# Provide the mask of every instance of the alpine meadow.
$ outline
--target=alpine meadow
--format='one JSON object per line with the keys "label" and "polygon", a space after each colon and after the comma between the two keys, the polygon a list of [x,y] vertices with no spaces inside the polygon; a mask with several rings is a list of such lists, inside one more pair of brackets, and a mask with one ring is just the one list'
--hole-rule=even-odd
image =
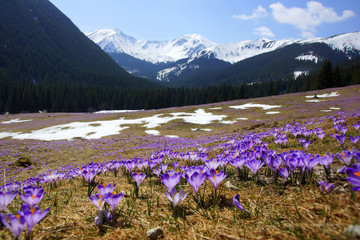
{"label": "alpine meadow", "polygon": [[[220,4],[216,1],[160,1],[151,3],[144,0],[99,2],[91,0],[11,0],[0,3],[0,239],[291,239],[360,239],[360,34],[357,23],[360,8],[347,0],[341,4],[319,0],[297,3],[287,0],[276,2],[263,1],[247,3],[231,0]],[[159,37],[170,36],[167,40],[154,40],[152,33]],[[243,40],[252,35],[254,40]]]}

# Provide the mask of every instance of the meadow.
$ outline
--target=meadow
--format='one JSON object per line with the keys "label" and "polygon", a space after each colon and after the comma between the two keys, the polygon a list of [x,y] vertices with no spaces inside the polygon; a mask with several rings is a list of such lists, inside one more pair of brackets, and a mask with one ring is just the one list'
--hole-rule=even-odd
{"label": "meadow", "polygon": [[[356,239],[350,228],[360,225],[360,150],[360,85],[330,89],[253,99],[245,99],[206,105],[143,111],[106,111],[95,113],[57,113],[13,114],[0,116],[0,183],[1,239],[221,239]],[[159,237],[147,237],[148,230],[159,228]]]}

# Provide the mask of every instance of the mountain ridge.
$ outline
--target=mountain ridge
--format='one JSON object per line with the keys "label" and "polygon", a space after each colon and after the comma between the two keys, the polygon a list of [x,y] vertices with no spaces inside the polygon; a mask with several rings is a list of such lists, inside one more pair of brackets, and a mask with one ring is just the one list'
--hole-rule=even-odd
{"label": "mountain ridge", "polygon": [[[98,30],[86,35],[101,47],[105,51],[114,58],[115,61],[130,72],[149,78],[165,82],[172,82],[175,80],[187,78],[191,75],[202,72],[218,70],[228,66],[228,64],[234,65],[244,60],[264,54],[279,50],[287,46],[295,44],[306,49],[305,45],[320,43],[328,45],[330,50],[344,52],[348,59],[358,56],[360,51],[360,32],[345,33],[323,38],[282,40],[271,40],[264,38],[219,44],[215,44],[197,34],[185,35],[170,41],[140,41],[118,30],[117,31],[136,42],[141,42],[142,46],[146,43],[152,42],[157,44],[157,48],[153,48],[154,51],[145,53],[146,48],[138,48],[140,52],[134,52],[136,49],[128,45],[124,45],[116,47],[113,42],[109,38],[105,39],[99,34],[94,38],[93,33],[105,31],[103,30]],[[314,61],[315,64],[320,63],[327,56],[313,56],[311,49],[303,52],[299,51],[299,55],[294,57],[300,61]],[[127,54],[129,58],[134,58],[133,61],[139,61],[145,64],[146,62],[154,64],[152,72],[146,72],[142,70],[140,65],[129,65],[129,62],[124,61],[122,54]],[[174,55],[174,49],[170,47],[180,40],[182,48],[177,48]],[[192,41],[183,36],[195,36],[200,41]],[[302,70],[303,73],[309,72],[311,68]],[[149,61],[150,58],[144,55],[151,54],[152,60]],[[294,72],[303,66],[295,67]],[[106,29],[114,34],[114,30]],[[165,58],[163,53],[169,54]],[[123,48],[128,48],[124,52]],[[172,54],[172,58],[168,57]],[[205,47],[207,45],[211,46]]]}

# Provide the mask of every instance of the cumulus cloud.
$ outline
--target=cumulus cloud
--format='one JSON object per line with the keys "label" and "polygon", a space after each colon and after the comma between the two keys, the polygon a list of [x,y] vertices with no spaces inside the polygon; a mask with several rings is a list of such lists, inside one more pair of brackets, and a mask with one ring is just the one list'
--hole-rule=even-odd
{"label": "cumulus cloud", "polygon": [[306,8],[301,8],[295,7],[287,8],[281,3],[279,2],[269,5],[272,10],[272,15],[275,19],[277,21],[281,23],[290,24],[301,30],[302,36],[307,38],[314,36],[314,32],[316,32],[316,27],[324,23],[332,23],[342,21],[350,17],[355,16],[354,12],[350,10],[346,10],[342,12],[342,15],[338,15],[332,8],[326,7],[319,2],[313,1],[309,1]]}
{"label": "cumulus cloud", "polygon": [[255,19],[267,16],[268,13],[267,13],[266,9],[259,5],[257,8],[258,9],[254,9],[252,14],[250,15],[241,14],[239,15],[234,15],[233,18],[234,18],[242,20],[248,20]]}
{"label": "cumulus cloud", "polygon": [[255,34],[267,37],[273,37],[275,36],[273,32],[267,27],[266,26],[263,26],[259,27],[255,29],[254,28],[254,32]]}

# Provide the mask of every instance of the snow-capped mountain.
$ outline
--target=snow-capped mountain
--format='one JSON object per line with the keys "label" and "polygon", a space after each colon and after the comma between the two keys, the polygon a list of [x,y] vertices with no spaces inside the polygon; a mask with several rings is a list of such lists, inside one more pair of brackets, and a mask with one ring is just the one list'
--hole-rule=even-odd
{"label": "snow-capped mountain", "polygon": [[[169,82],[202,72],[207,72],[221,69],[259,55],[279,50],[292,45],[303,46],[303,50],[299,49],[297,55],[291,58],[299,63],[304,62],[320,63],[324,58],[328,58],[328,54],[321,53],[306,46],[317,44],[323,44],[329,47],[334,51],[342,52],[349,60],[354,56],[358,56],[360,51],[360,32],[356,32],[343,34],[325,38],[318,38],[303,40],[271,40],[264,38],[253,40],[234,42],[218,45],[197,34],[191,34],[185,35],[170,41],[144,41],[138,40],[116,29],[102,29],[85,34],[96,43],[116,61],[122,66],[130,72],[138,75],[162,81]],[[296,67],[295,71],[310,71],[302,67]]]}
{"label": "snow-capped mountain", "polygon": [[169,41],[144,41],[138,40],[133,37],[129,36],[117,29],[101,29],[91,32],[85,33],[88,37],[101,47],[106,53],[125,53],[135,58],[156,64],[159,63],[174,62],[191,56],[202,50],[217,45],[198,34],[188,34]]}

